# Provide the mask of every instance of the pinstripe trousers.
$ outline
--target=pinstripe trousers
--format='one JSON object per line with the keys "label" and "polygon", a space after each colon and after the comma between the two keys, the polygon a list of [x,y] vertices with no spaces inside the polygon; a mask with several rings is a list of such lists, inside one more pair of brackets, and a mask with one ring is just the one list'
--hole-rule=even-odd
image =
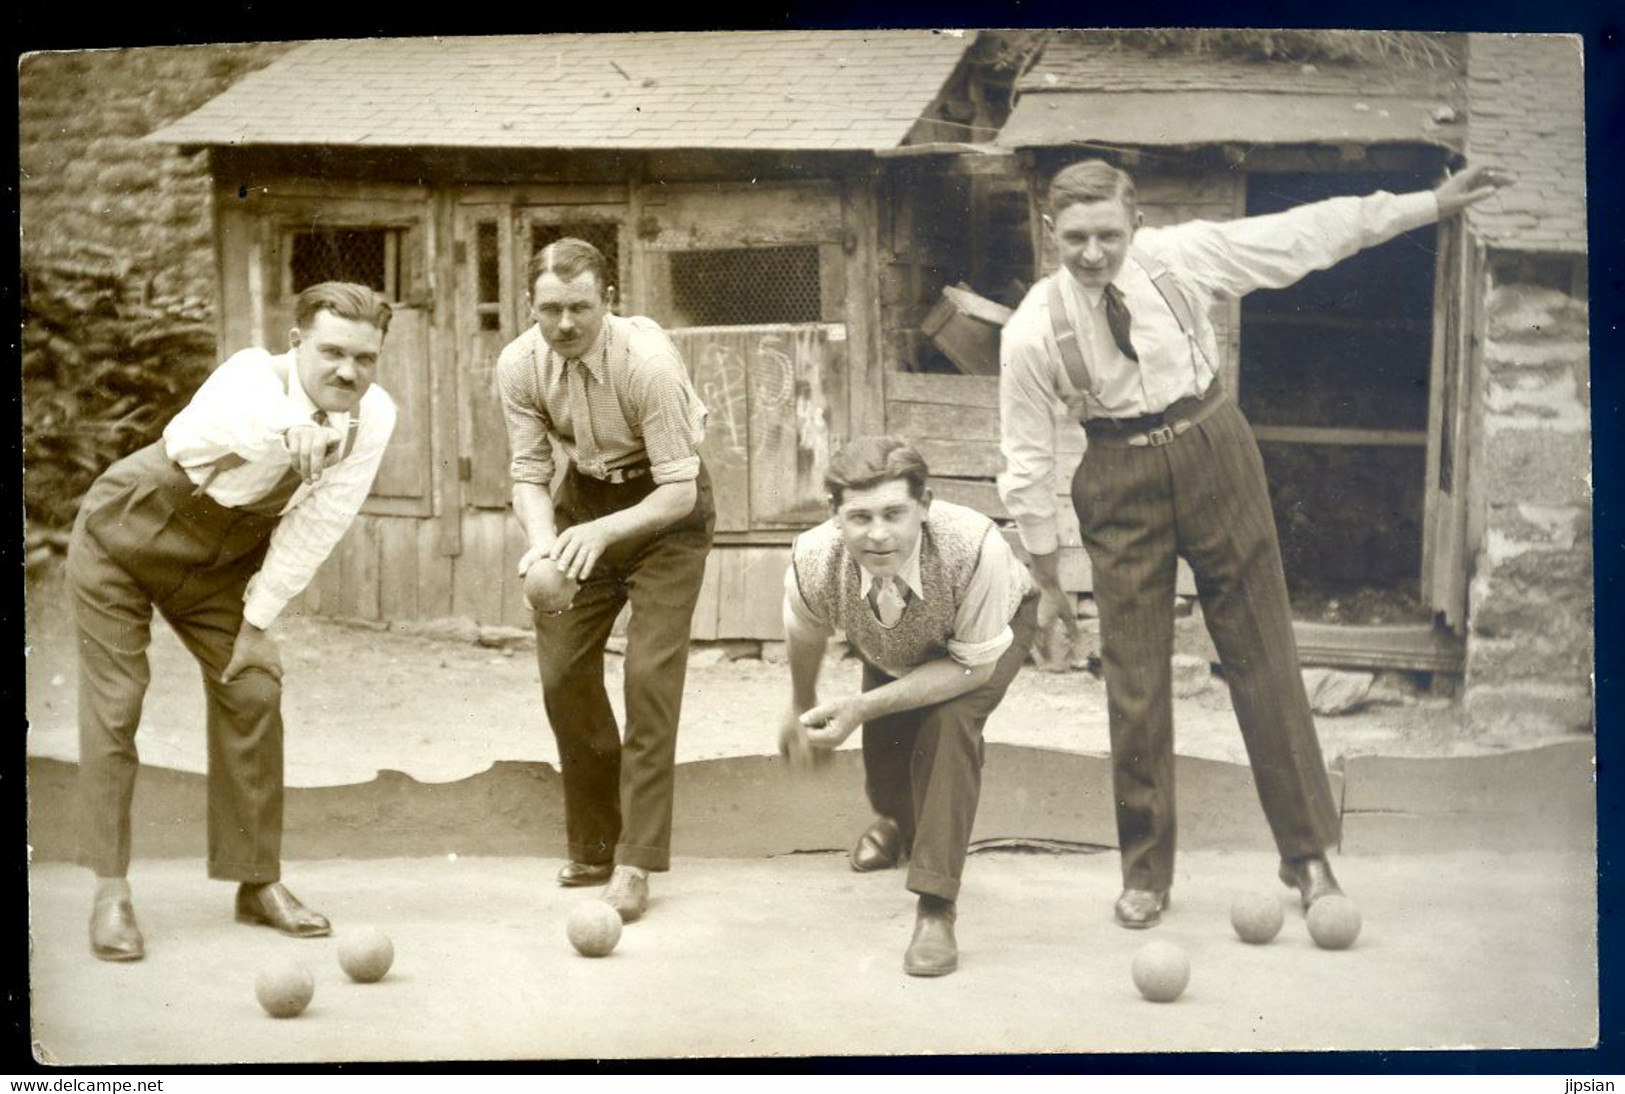
{"label": "pinstripe trousers", "polygon": [[[198,493],[183,472],[167,459],[160,441],[114,464],[92,486],[81,505],[69,547],[67,569],[79,645],[81,860],[101,877],[124,877],[131,857],[131,811],[138,768],[136,737],[150,672],[147,656],[152,612],[156,606],[201,666],[206,700],[208,873],[213,878],[259,883],[279,880],[283,809],[283,726],[280,709],[281,684],[265,672],[250,669],[227,684],[219,682],[242,622],[244,589],[261,566],[277,517],[225,507]],[[285,480],[260,506],[273,513],[292,492],[297,479]]]}
{"label": "pinstripe trousers", "polygon": [[1283,858],[1319,853],[1338,839],[1339,820],[1300,671],[1279,545],[1260,455],[1249,425],[1232,399],[1163,447],[1126,447],[1091,442],[1071,484],[1082,540],[1092,562],[1108,702],[1117,821],[1125,887],[1166,891],[1172,883],[1176,836],[1171,666],[1178,555],[1190,562],[1208,628],[1223,666],[1264,812]]}

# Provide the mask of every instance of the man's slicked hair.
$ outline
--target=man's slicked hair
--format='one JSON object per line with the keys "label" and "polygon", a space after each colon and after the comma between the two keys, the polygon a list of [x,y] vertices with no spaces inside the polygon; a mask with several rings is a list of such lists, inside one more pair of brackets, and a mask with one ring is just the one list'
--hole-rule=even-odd
{"label": "man's slicked hair", "polygon": [[895,479],[907,482],[911,496],[916,500],[923,500],[929,476],[929,470],[922,456],[907,440],[896,436],[868,436],[854,439],[837,451],[830,459],[825,476],[825,486],[833,506],[840,506],[847,490],[864,490]]}
{"label": "man's slicked hair", "polygon": [[1074,204],[1121,201],[1132,221],[1137,211],[1137,196],[1134,181],[1128,173],[1100,159],[1091,159],[1068,165],[1052,178],[1048,190],[1048,206],[1051,217],[1058,217],[1063,210]]}
{"label": "man's slicked hair", "polygon": [[393,308],[382,294],[367,286],[348,282],[328,281],[309,286],[300,293],[296,302],[295,319],[298,329],[308,330],[320,312],[329,312],[339,318],[373,325],[382,333],[387,334]]}
{"label": "man's slicked hair", "polygon": [[592,244],[578,238],[566,237],[547,245],[532,256],[527,267],[527,290],[533,292],[537,281],[544,273],[552,273],[562,281],[569,282],[585,272],[591,272],[601,297],[606,293],[608,286],[608,263],[602,252]]}

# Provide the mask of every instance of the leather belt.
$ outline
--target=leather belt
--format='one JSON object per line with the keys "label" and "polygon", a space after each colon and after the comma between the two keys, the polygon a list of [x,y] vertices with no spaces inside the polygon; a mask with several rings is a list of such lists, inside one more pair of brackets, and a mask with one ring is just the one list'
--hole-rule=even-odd
{"label": "leather belt", "polygon": [[578,467],[576,469],[578,473],[601,482],[618,485],[641,478],[651,473],[651,465],[647,462],[641,462],[617,468],[607,470],[601,475],[593,475]]}
{"label": "leather belt", "polygon": [[1112,447],[1160,447],[1170,443],[1215,412],[1226,401],[1227,393],[1215,385],[1202,397],[1187,397],[1177,401],[1158,413],[1127,419],[1099,418],[1087,419],[1082,423],[1090,442]]}

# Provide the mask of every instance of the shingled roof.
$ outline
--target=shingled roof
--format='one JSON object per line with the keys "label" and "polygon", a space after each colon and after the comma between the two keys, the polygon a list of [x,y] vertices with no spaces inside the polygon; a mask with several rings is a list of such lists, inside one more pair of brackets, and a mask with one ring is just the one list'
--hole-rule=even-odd
{"label": "shingled roof", "polygon": [[1195,53],[1161,54],[1125,45],[1106,33],[1068,32],[1051,40],[1037,64],[1017,83],[1021,98],[997,141],[1005,147],[1034,147],[1095,142],[1114,144],[1188,146],[1218,143],[1380,143],[1417,142],[1460,146],[1466,94],[1463,73],[1453,66],[1353,63],[1304,64]]}
{"label": "shingled roof", "polygon": [[1587,250],[1582,54],[1580,38],[1563,36],[1474,34],[1469,41],[1469,158],[1511,170],[1517,182],[1470,209],[1468,214],[1476,231],[1488,242],[1510,250],[1580,252]]}
{"label": "shingled roof", "polygon": [[153,140],[184,145],[323,145],[610,149],[687,148],[807,150],[873,150],[899,146],[936,98],[974,37],[971,33],[916,31],[765,31],[761,32],[643,33],[330,41],[308,42],[152,136]]}

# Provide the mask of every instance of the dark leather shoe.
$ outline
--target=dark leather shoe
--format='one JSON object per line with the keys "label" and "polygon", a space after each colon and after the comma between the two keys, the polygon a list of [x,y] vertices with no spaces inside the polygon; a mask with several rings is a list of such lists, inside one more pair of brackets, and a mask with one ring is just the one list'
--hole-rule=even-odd
{"label": "dark leather shoe", "polygon": [[330,935],[332,926],[325,917],[302,905],[283,884],[277,882],[263,885],[242,884],[236,893],[236,918],[238,922],[269,926],[285,934],[296,937],[316,937]]}
{"label": "dark leather shoe", "polygon": [[925,977],[940,976],[954,972],[957,967],[957,945],[954,933],[957,906],[951,901],[922,902],[918,910],[914,934],[904,957],[904,970],[908,975]]}
{"label": "dark leather shoe", "polygon": [[1329,895],[1342,895],[1342,890],[1334,876],[1327,860],[1323,855],[1314,855],[1298,859],[1282,861],[1279,873],[1280,880],[1286,885],[1299,890],[1303,907],[1306,911],[1316,900]]}
{"label": "dark leather shoe", "polygon": [[562,887],[581,887],[601,885],[608,881],[613,871],[613,863],[591,864],[571,861],[558,871],[557,882]]}
{"label": "dark leather shoe", "polygon": [[900,860],[902,840],[900,826],[891,817],[879,816],[860,837],[850,854],[851,867],[856,871],[866,872],[894,868]]}
{"label": "dark leather shoe", "polygon": [[1117,922],[1123,927],[1133,929],[1143,929],[1151,927],[1160,922],[1161,914],[1171,903],[1168,891],[1145,890],[1128,888],[1124,890],[1116,902],[1114,911]]}
{"label": "dark leather shoe", "polygon": [[110,899],[97,902],[94,906],[90,922],[90,940],[93,954],[101,960],[122,962],[140,960],[144,955],[144,941],[136,922],[131,902],[126,899]]}

